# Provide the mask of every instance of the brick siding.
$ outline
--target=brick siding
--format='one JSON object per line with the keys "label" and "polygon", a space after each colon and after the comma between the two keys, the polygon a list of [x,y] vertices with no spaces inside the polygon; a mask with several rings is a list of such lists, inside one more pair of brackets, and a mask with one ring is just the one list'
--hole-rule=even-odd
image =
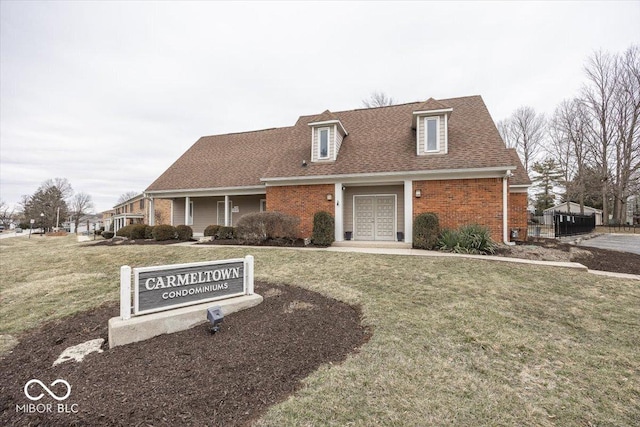
{"label": "brick siding", "polygon": [[422,197],[413,199],[413,213],[414,219],[419,213],[433,212],[438,215],[441,228],[449,228],[454,229],[467,224],[478,224],[489,228],[493,241],[502,242],[503,203],[502,196],[503,187],[501,178],[487,178],[485,179],[476,179],[413,181],[413,195],[417,189],[421,189]]}
{"label": "brick siding", "polygon": [[528,194],[526,193],[509,193],[509,225],[510,229],[514,228],[519,230],[519,235],[517,240],[522,241],[526,241],[527,237],[527,230],[528,218],[527,214]]}
{"label": "brick siding", "polygon": [[[422,193],[422,197],[413,199],[413,217],[425,212],[435,212],[439,216],[441,228],[456,228],[468,224],[478,224],[488,227],[493,241],[502,242],[503,209],[502,200],[502,178],[487,178],[485,179],[437,180],[431,181],[413,181],[413,195],[418,188]],[[280,212],[299,217],[301,221],[300,226],[299,237],[310,237],[313,229],[313,215],[319,211],[326,211],[334,215],[334,201],[327,201],[326,195],[334,193],[334,186],[330,184],[313,185],[266,187],[267,210]],[[527,193],[508,193],[509,213],[509,227],[520,229],[519,241],[526,239],[527,215]]]}
{"label": "brick siding", "polygon": [[300,218],[299,237],[303,238],[307,237],[311,237],[313,229],[313,218],[316,212],[321,211],[326,211],[334,215],[334,201],[327,201],[327,194],[333,194],[335,189],[333,184],[322,184],[318,185],[287,186],[275,187],[266,187],[267,211],[275,211],[299,217]]}

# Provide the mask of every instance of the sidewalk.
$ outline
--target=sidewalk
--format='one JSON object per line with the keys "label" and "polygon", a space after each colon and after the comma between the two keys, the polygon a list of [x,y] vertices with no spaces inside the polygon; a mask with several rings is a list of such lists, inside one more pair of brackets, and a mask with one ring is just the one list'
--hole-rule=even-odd
{"label": "sidewalk", "polygon": [[357,247],[342,246],[338,247],[333,246],[325,248],[274,247],[233,245],[223,245],[219,246],[207,245],[197,245],[196,242],[186,242],[175,245],[186,246],[193,246],[202,248],[219,247],[221,248],[228,247],[249,249],[253,248],[258,249],[267,249],[272,248],[279,249],[334,252],[375,254],[409,256],[438,257],[451,257],[473,259],[496,262],[503,262],[534,265],[566,268],[570,268],[587,272],[598,275],[635,280],[640,280],[640,275],[636,275],[621,273],[592,270],[581,264],[573,262],[545,261],[531,260],[520,258],[503,257],[497,256],[456,254],[452,253],[403,248]]}

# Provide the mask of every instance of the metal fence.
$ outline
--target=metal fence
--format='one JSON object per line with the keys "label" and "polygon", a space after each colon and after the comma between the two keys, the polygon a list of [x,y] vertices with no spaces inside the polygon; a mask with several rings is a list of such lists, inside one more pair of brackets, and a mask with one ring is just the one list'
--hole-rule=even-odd
{"label": "metal fence", "polygon": [[595,214],[588,215],[560,212],[554,212],[554,225],[555,237],[568,236],[591,233],[595,229],[596,223]]}
{"label": "metal fence", "polygon": [[544,217],[536,217],[535,220],[538,223],[529,224],[528,229],[528,235],[532,237],[537,237],[552,238],[592,233],[595,229],[595,215],[583,215],[575,213],[559,212],[547,212]]}

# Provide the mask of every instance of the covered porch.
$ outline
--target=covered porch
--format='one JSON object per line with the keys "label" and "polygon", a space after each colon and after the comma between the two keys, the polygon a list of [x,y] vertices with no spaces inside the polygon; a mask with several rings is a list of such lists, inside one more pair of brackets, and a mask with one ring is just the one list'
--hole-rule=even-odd
{"label": "covered porch", "polygon": [[209,225],[236,226],[240,218],[245,214],[264,211],[266,207],[266,194],[262,186],[257,189],[231,190],[205,193],[169,194],[151,194],[150,207],[151,212],[150,217],[154,218],[155,199],[171,199],[171,214],[170,224],[174,226],[185,225],[192,227],[195,236],[200,237],[204,236],[204,231]]}

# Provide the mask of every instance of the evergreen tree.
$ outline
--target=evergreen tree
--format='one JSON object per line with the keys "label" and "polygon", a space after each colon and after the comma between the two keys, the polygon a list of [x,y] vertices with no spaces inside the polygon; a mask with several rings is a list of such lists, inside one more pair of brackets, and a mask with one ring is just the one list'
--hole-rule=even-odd
{"label": "evergreen tree", "polygon": [[554,206],[555,204],[555,194],[554,187],[558,185],[561,181],[563,176],[559,166],[553,158],[548,158],[541,162],[535,162],[532,167],[532,171],[537,175],[533,179],[534,185],[539,191],[534,194],[535,198],[535,203],[536,215],[542,215],[544,210]]}

